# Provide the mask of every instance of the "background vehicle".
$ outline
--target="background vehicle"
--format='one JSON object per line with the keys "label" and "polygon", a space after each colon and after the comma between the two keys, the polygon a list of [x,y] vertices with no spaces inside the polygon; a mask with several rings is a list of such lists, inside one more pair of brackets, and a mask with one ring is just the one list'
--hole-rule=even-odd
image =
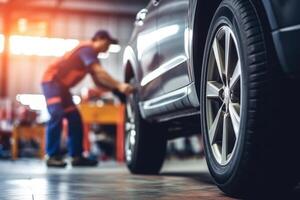
{"label": "background vehicle", "polygon": [[296,50],[300,44],[300,18],[298,10],[300,2],[296,0],[281,1],[277,0],[226,0],[222,1],[172,0],[154,0],[136,15],[136,25],[129,43],[124,53],[125,80],[137,85],[138,91],[127,100],[127,127],[126,158],[129,169],[132,173],[150,174],[159,172],[164,156],[167,139],[192,133],[202,132],[204,137],[207,163],[211,174],[218,186],[226,193],[232,195],[248,195],[259,192],[278,191],[285,191],[295,185],[298,180],[297,140],[299,141],[296,126],[298,109],[296,94],[300,71],[300,53]]}

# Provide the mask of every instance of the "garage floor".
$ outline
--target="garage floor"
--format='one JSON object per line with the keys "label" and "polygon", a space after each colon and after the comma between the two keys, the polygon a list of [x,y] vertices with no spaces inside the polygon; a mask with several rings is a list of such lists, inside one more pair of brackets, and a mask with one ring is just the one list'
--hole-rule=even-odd
{"label": "garage floor", "polygon": [[68,167],[64,169],[47,169],[42,161],[34,160],[20,160],[15,162],[9,161],[0,161],[0,199],[15,200],[73,200],[83,199],[85,200],[114,199],[118,200],[123,199],[131,199],[135,200],[148,199],[211,199],[215,200],[220,199],[232,199],[227,197],[213,184],[209,175],[204,161],[194,160],[177,161],[167,162],[164,167],[161,175],[157,176],[134,176],[129,174],[124,165],[117,164],[113,162],[100,164],[97,168],[74,168]]}

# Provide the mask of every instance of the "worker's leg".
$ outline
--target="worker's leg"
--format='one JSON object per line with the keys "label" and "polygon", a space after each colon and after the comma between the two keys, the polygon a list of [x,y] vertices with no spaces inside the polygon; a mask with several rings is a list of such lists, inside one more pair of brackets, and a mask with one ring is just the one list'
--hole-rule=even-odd
{"label": "worker's leg", "polygon": [[[61,112],[61,111],[54,112],[52,111],[51,117],[49,121],[48,122],[46,130],[46,151],[48,156],[59,156],[60,154],[60,146],[61,138],[62,124],[63,116]],[[50,105],[52,106],[48,106],[50,111],[51,110],[58,109],[53,107],[61,107],[57,105]]]}
{"label": "worker's leg", "polygon": [[73,105],[66,109],[65,108],[66,115],[65,115],[68,120],[69,140],[69,151],[70,155],[72,158],[72,165],[75,166],[96,166],[98,162],[96,160],[92,160],[85,158],[82,156],[83,146],[83,128],[81,116],[77,108]]}
{"label": "worker's leg", "polygon": [[87,159],[82,156],[83,146],[83,129],[81,116],[78,110],[74,104],[72,100],[72,95],[68,92],[70,91],[64,91],[63,95],[64,99],[63,98],[63,103],[65,110],[65,117],[67,118],[68,122],[69,141],[68,142],[69,149],[69,153],[72,158],[72,165],[75,166],[96,166],[98,162],[94,160]]}
{"label": "worker's leg", "polygon": [[48,105],[48,109],[51,116],[46,129],[46,152],[48,156],[46,163],[48,167],[65,167],[67,164],[64,160],[61,154],[60,149],[61,133],[62,129],[63,109],[60,103],[56,104]]}
{"label": "worker's leg", "polygon": [[69,152],[70,156],[75,157],[81,156],[82,155],[83,147],[83,129],[81,117],[79,112],[77,108],[74,106],[72,110],[66,113],[65,115],[68,121],[68,126],[69,142],[68,140]]}
{"label": "worker's leg", "polygon": [[60,155],[60,142],[62,127],[62,121],[64,114],[64,109],[62,103],[61,90],[57,84],[55,83],[50,82],[48,83],[43,83],[42,88],[43,86],[43,90],[47,103],[47,107],[50,115],[50,119],[47,124],[46,133],[46,152],[49,157],[58,156]]}

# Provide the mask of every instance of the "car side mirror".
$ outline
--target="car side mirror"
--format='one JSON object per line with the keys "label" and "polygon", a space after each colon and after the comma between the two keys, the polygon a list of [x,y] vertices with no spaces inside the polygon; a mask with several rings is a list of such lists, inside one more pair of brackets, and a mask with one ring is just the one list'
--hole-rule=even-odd
{"label": "car side mirror", "polygon": [[148,11],[147,9],[143,9],[139,11],[136,16],[135,25],[138,26],[143,26],[144,22],[144,18],[145,19],[148,12]]}

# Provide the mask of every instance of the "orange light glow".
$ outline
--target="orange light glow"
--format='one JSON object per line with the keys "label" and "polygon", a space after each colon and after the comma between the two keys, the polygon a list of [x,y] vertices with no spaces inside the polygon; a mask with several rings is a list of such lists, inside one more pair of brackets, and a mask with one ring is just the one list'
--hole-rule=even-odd
{"label": "orange light glow", "polygon": [[4,49],[4,36],[0,34],[0,53],[2,53]]}
{"label": "orange light glow", "polygon": [[[10,52],[13,55],[39,56],[59,57],[63,55],[68,51],[72,50],[75,46],[79,44],[79,40],[75,39],[50,38],[49,37],[27,36],[15,35],[9,36]],[[121,49],[121,45],[111,45],[109,49],[106,53],[99,54],[99,58],[104,59],[108,58],[109,53],[119,53]],[[0,33],[0,53],[3,53],[4,45],[4,36]]]}
{"label": "orange light glow", "polygon": [[27,31],[28,25],[27,19],[23,18],[20,18],[18,21],[18,31],[21,33],[25,33]]}
{"label": "orange light glow", "polygon": [[14,54],[15,55],[26,55],[47,56],[55,56],[53,57],[62,56],[65,52],[69,51],[77,45],[78,45],[79,41],[74,39],[49,38],[45,37],[41,37],[21,36],[14,35],[9,37],[10,43],[10,53]]}
{"label": "orange light glow", "polygon": [[[10,47],[10,53],[14,55],[43,56],[49,56],[58,57],[64,55],[65,52],[69,51],[77,45],[78,45],[79,41],[75,39],[69,39],[53,38],[41,37],[23,36],[13,35],[9,37]],[[3,51],[4,43],[4,36],[0,34],[0,53],[4,52]]]}
{"label": "orange light glow", "polygon": [[[16,100],[21,104],[25,106],[29,106],[30,109],[35,110],[46,110],[47,105],[46,104],[46,100],[44,96],[45,95],[39,94],[19,94],[17,95],[16,96]],[[77,95],[73,95],[72,98],[73,101],[76,105],[80,104],[81,101],[81,97]]]}

